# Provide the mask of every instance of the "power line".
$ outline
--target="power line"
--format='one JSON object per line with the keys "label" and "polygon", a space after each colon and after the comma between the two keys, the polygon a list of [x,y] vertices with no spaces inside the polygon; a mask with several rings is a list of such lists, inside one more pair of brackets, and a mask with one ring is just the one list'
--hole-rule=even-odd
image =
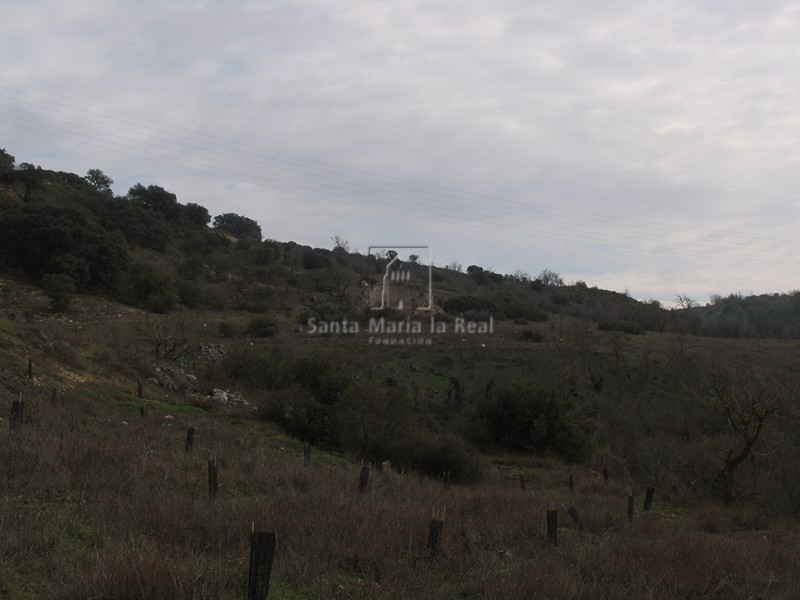
{"label": "power line", "polygon": [[[689,235],[708,235],[707,231],[697,228],[685,230],[650,224],[654,231],[604,233],[595,231],[603,220],[611,225],[641,223],[631,219],[619,219],[560,209],[509,201],[504,205],[521,207],[515,210],[475,202],[474,198],[495,201],[499,199],[412,182],[296,156],[185,129],[98,106],[28,86],[23,86],[51,96],[56,96],[78,105],[38,98],[27,92],[28,109],[37,101],[36,108],[65,116],[80,112],[84,121],[101,129],[75,124],[70,120],[48,118],[59,125],[49,125],[47,117],[31,110],[15,107],[16,114],[5,113],[7,124],[136,157],[168,164],[208,175],[223,174],[237,180],[248,181],[280,191],[320,199],[337,198],[337,202],[407,216],[407,211],[397,210],[397,204],[449,223],[463,225],[465,220],[453,220],[453,211],[457,209],[469,220],[481,220],[481,229],[568,242],[591,242],[612,248],[630,249],[631,244],[638,244],[640,249],[653,245],[657,229]],[[721,242],[694,239],[679,241],[681,247],[659,247],[657,252],[682,255],[698,254],[710,259],[709,249],[728,251],[732,247],[753,250],[747,241]],[[782,253],[769,261],[786,260],[786,248],[779,246],[768,247],[778,239],[749,234],[752,240],[767,244],[767,249]],[[198,160],[181,158],[187,150],[209,157],[215,156],[219,159],[212,164]],[[559,224],[520,225],[521,218],[537,218],[546,217]],[[136,147],[143,141],[136,137],[146,136],[158,143],[159,151]],[[90,106],[125,118],[94,113],[82,106]],[[253,169],[269,169],[268,176],[254,173]],[[765,260],[750,256],[740,256],[740,260]],[[162,129],[141,125],[138,121],[158,125]],[[561,213],[561,218],[546,214],[545,210]],[[121,132],[109,139],[110,129]],[[242,162],[251,164],[253,168],[243,168]],[[7,100],[15,100],[14,96],[2,95]],[[215,142],[225,144],[221,151]],[[19,117],[21,113],[35,118]],[[719,258],[732,258],[729,253]]]}

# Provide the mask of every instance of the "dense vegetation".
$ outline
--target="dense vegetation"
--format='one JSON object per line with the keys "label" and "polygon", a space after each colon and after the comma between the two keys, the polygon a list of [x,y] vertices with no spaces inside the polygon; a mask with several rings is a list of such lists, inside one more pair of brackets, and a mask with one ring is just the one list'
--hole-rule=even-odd
{"label": "dense vegetation", "polygon": [[[276,568],[276,598],[524,597],[681,597],[726,594],[731,597],[790,597],[798,575],[794,544],[800,512],[798,409],[800,295],[714,298],[707,307],[683,297],[679,311],[562,279],[547,268],[537,277],[495,274],[478,266],[435,268],[437,321],[451,326],[457,318],[496,319],[492,334],[460,335],[450,327],[429,346],[372,346],[367,333],[309,335],[308,318],[368,320],[363,285],[378,268],[338,239],[332,251],[264,239],[256,221],[231,213],[217,216],[156,186],[134,185],[125,197],[113,197],[106,174],[93,169],[84,177],[22,165],[0,152],[0,398],[26,398],[27,419],[0,436],[0,511],[0,597],[219,598],[240,596],[246,534],[253,520],[285,539]],[[569,524],[557,553],[542,541],[543,508],[556,501],[580,508],[586,531]],[[446,551],[434,561],[427,555],[417,521],[433,504],[447,504]],[[652,484],[657,490],[656,513],[625,523],[624,496]],[[351,494],[359,462],[392,464],[367,497]],[[215,502],[204,496],[204,459],[213,453],[222,457],[224,487]],[[199,431],[194,454],[182,450],[187,426]],[[315,446],[312,468],[302,468],[302,442]],[[663,569],[677,559],[686,572],[676,580]],[[568,496],[567,471],[578,479],[578,491]]]}

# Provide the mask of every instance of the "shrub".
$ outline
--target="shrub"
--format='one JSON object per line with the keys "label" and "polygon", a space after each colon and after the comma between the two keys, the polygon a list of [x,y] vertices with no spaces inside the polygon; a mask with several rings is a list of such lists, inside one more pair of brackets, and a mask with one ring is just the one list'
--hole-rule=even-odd
{"label": "shrub", "polygon": [[45,294],[50,299],[50,310],[53,312],[67,312],[70,308],[72,297],[76,290],[75,282],[71,276],[62,273],[56,274],[46,274],[42,277],[41,284]]}
{"label": "shrub", "polygon": [[350,373],[344,366],[325,356],[309,356],[296,359],[289,369],[289,374],[293,382],[310,392],[316,400],[324,404],[330,405],[334,404],[340,400],[351,381]]}
{"label": "shrub", "polygon": [[530,342],[539,343],[544,341],[544,336],[541,332],[528,329],[526,329],[521,332],[521,336],[523,340]]}
{"label": "shrub", "polygon": [[492,313],[497,313],[497,307],[494,302],[485,298],[474,296],[457,296],[447,300],[442,304],[442,308],[447,312],[453,314],[465,313],[471,311],[481,313],[487,312]]}
{"label": "shrub", "polygon": [[271,317],[258,317],[251,320],[248,324],[246,330],[247,335],[258,337],[272,337],[278,333],[278,325]]}
{"label": "shrub", "polygon": [[407,470],[434,477],[446,477],[451,481],[464,483],[473,482],[479,479],[481,474],[480,465],[476,452],[462,439],[454,436],[439,436],[424,430],[419,430],[409,435],[399,435],[385,445],[383,456],[390,456],[396,468]]}
{"label": "shrub", "polygon": [[477,409],[477,435],[484,449],[494,451],[505,451],[523,453],[537,452],[552,453],[572,462],[587,463],[591,458],[594,449],[592,423],[578,415],[569,401],[558,397],[553,389],[535,387],[531,385],[519,385],[492,393]]}
{"label": "shrub", "polygon": [[646,333],[645,328],[640,323],[629,321],[615,320],[617,321],[603,321],[598,324],[598,329],[608,331],[617,331],[630,334],[641,335]]}
{"label": "shrub", "polygon": [[222,364],[225,375],[229,380],[234,381],[241,385],[242,383],[262,389],[275,389],[285,386],[289,381],[287,371],[288,371],[287,360],[278,350],[254,346],[255,347],[244,346],[246,347],[232,347],[226,351]]}

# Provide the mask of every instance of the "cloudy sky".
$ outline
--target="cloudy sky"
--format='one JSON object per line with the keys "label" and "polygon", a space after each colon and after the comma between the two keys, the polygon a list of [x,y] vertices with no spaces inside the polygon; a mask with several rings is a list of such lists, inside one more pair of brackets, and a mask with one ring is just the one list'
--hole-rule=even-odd
{"label": "cloudy sky", "polygon": [[800,286],[800,3],[767,0],[606,0],[324,0],[202,1],[4,0],[0,25],[0,144],[20,161],[81,174],[98,167],[115,180],[114,191],[122,196],[136,182],[159,185],[218,214],[233,212],[258,220],[266,238],[330,248],[335,234],[363,252],[371,245],[430,245],[435,264],[475,264],[501,272],[555,270],[568,280],[667,301],[682,293],[705,303],[711,294],[785,292]]}

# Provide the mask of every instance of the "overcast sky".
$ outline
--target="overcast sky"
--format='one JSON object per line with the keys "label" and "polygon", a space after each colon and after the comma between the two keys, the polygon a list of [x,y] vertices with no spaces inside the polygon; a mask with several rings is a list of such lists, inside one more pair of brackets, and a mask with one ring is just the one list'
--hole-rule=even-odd
{"label": "overcast sky", "polygon": [[0,144],[20,161],[80,174],[97,167],[115,180],[114,191],[122,196],[136,182],[160,185],[186,201],[205,205],[212,215],[233,212],[257,219],[266,238],[330,248],[335,234],[363,252],[371,245],[430,245],[435,264],[475,264],[501,272],[555,270],[567,280],[667,301],[682,293],[705,303],[711,294],[785,292],[800,287],[800,3],[767,0],[615,1],[464,0],[120,1],[4,0],[0,25]]}

